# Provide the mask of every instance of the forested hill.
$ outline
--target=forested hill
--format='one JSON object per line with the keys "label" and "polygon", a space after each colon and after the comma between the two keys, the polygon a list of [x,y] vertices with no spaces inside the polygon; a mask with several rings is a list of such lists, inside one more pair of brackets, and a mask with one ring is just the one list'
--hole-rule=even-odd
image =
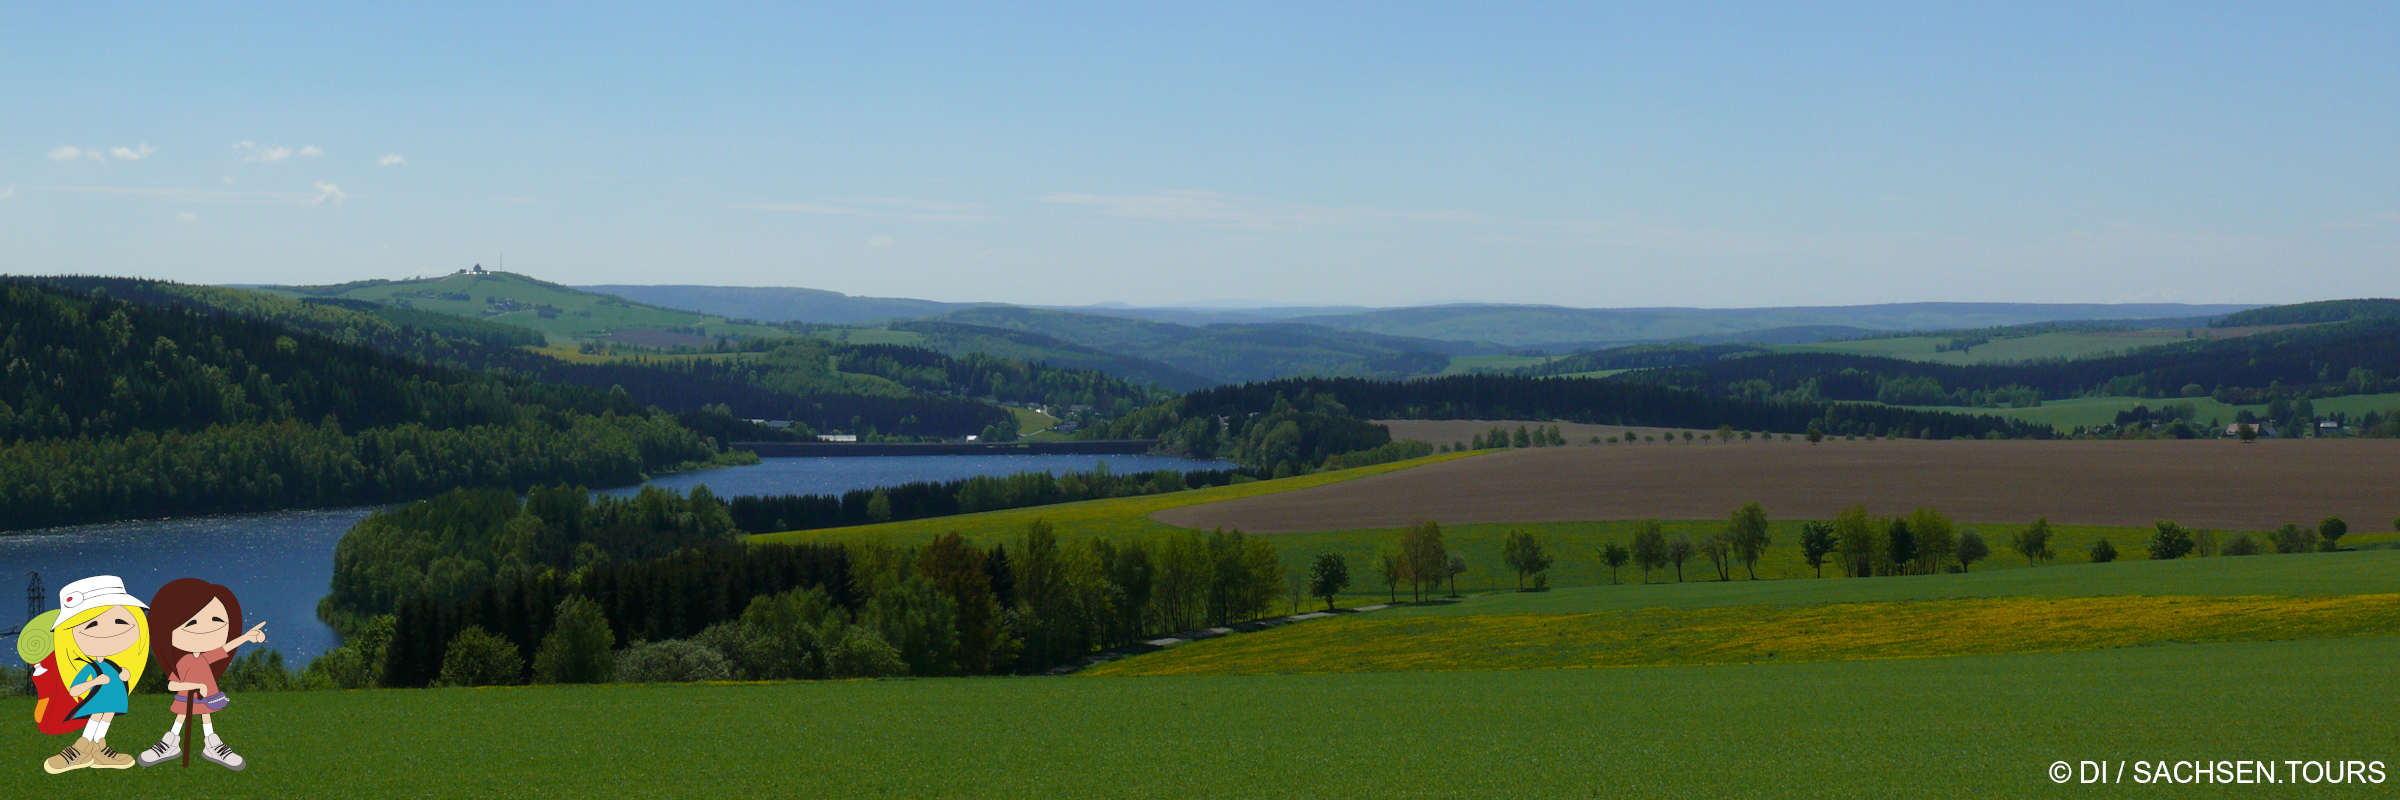
{"label": "forested hill", "polygon": [[10,529],[122,518],[390,501],[459,486],[521,487],[566,481],[602,486],[635,482],[646,472],[721,456],[711,440],[619,394],[432,365],[260,319],[180,304],[148,305],[10,279],[0,282],[0,360],[8,379],[0,385],[0,517]]}
{"label": "forested hill", "polygon": [[1602,424],[1751,430],[1937,438],[1978,437],[2049,438],[2050,429],[1987,415],[1929,412],[1867,404],[1832,404],[1726,398],[1672,387],[1604,380],[1475,374],[1398,381],[1331,378],[1289,379],[1207,389],[1141,411],[1089,435],[1115,438],[1158,437],[1164,449],[1229,459],[1263,469],[1311,468],[1332,456],[1381,447],[1389,442],[1388,432],[1364,419],[1504,419],[1559,420]]}
{"label": "forested hill", "polygon": [[1194,326],[1098,314],[1014,307],[986,307],[956,311],[932,321],[1027,332],[1089,348],[1132,356],[1206,378],[1208,384],[1263,380],[1295,375],[1321,375],[1392,378],[1438,372],[1448,366],[1452,355],[1498,352],[1496,345],[1411,338],[1285,322],[1271,322]]}
{"label": "forested hill", "polygon": [[2400,317],[2400,299],[2349,299],[2322,301],[2251,309],[2222,317],[2212,324],[2216,327],[2242,327],[2247,326],[2315,324],[2367,319]]}
{"label": "forested hill", "polygon": [[929,350],[878,345],[847,345],[803,337],[744,340],[727,352],[661,353],[641,348],[598,347],[632,355],[564,353],[567,360],[525,348],[543,344],[542,334],[510,324],[345,298],[294,298],[253,290],[185,285],[135,279],[78,277],[33,279],[81,293],[95,290],[137,302],[224,313],[309,330],[338,341],[363,345],[396,356],[468,370],[499,372],[604,391],[623,390],[631,401],[687,415],[718,406],[743,419],[793,419],[810,430],[912,437],[961,437],[1012,424],[1009,412],[977,399],[1090,407],[1105,416],[1160,400],[1163,393],[1096,370],[1052,367],[983,354],[947,356]]}
{"label": "forested hill", "polygon": [[1874,401],[1903,404],[1981,405],[1991,402],[1994,393],[2030,392],[2047,399],[2090,394],[2166,397],[2209,395],[2230,403],[2261,402],[2274,391],[2322,390],[2331,394],[2382,392],[2400,388],[2400,318],[2327,324],[2228,339],[2198,340],[2152,347],[2121,355],[2050,362],[1958,366],[1858,355],[1799,353],[1742,356],[1630,373],[1611,380],[1670,385],[1725,396],[1786,399],[1799,402]]}

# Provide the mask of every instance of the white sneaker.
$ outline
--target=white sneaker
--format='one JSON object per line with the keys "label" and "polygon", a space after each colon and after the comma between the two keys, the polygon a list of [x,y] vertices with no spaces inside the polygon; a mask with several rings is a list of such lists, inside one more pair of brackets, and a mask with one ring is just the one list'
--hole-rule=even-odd
{"label": "white sneaker", "polygon": [[210,735],[205,738],[205,745],[200,754],[204,759],[234,771],[242,771],[246,764],[245,759],[222,742],[218,736]]}
{"label": "white sneaker", "polygon": [[182,754],[179,737],[170,734],[154,745],[138,754],[136,758],[138,765],[145,767],[152,766],[179,758]]}

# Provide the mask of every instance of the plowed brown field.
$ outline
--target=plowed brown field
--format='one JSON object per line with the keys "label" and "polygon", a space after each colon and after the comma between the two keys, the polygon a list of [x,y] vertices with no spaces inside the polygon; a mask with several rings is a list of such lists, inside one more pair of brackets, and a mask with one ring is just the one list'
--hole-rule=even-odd
{"label": "plowed brown field", "polygon": [[2356,531],[2383,530],[2400,511],[2400,440],[2287,441],[1918,441],[1914,440],[1606,445],[1505,451],[1309,489],[1173,509],[1153,515],[1160,522],[1191,528],[1235,527],[1248,532],[1288,532],[1393,527],[1427,519],[1455,523],[1719,518],[1743,502],[1760,501],[1777,518],[1823,518],[1855,503],[1886,514],[1929,505],[1965,522],[2019,522],[2046,515],[2053,523],[2136,527],[2164,519],[2199,528],[2264,531],[2291,521],[2311,525],[2329,514],[2343,516]]}

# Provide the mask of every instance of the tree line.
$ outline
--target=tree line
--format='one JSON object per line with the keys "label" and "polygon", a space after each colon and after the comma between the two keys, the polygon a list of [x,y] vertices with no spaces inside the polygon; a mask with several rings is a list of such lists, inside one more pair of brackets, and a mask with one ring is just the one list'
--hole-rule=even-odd
{"label": "tree line", "polygon": [[[618,394],[434,365],[384,352],[368,344],[459,343],[490,333],[477,326],[426,332],[348,310],[273,299],[256,299],[260,318],[217,309],[211,304],[250,297],[232,290],[111,283],[79,294],[39,280],[0,280],[0,366],[11,380],[0,384],[0,512],[12,527],[36,527],[129,518],[395,501],[458,486],[522,488],[564,480],[604,486],[636,482],[646,473],[699,463],[724,463],[752,459]],[[267,321],[276,314],[289,319],[352,320],[351,343]],[[114,298],[111,291],[134,293],[163,303],[149,306]]]}
{"label": "tree line", "polygon": [[2156,397],[2209,396],[2230,404],[2264,403],[2276,395],[2373,393],[2400,389],[2400,375],[2390,371],[2400,356],[2400,320],[2382,317],[2224,339],[2194,340],[2101,357],[2008,364],[1951,365],[1872,356],[1824,353],[1773,353],[1704,361],[1630,373],[1614,379],[1678,387],[1726,396],[1808,403],[1877,401],[1927,402],[1968,405],[2023,404],[2029,397],[2058,398],[2092,395]]}
{"label": "tree line", "polygon": [[[347,616],[344,645],[309,665],[316,684],[355,687],[623,680],[660,681],[1030,673],[1076,663],[1093,653],[1199,627],[1261,618],[1287,596],[1285,576],[1272,543],[1234,531],[1189,532],[1151,539],[1061,538],[1047,523],[1035,521],[1018,539],[984,548],[952,533],[920,547],[741,544],[694,529],[697,540],[661,556],[597,559],[572,567],[506,568],[466,579],[450,565],[378,583],[371,592],[344,583],[363,576],[352,570],[337,576],[337,591],[361,608],[388,607],[389,612]],[[505,498],[460,494],[427,501],[377,523],[426,538],[461,527],[475,531],[506,512]],[[510,563],[531,563],[536,557],[509,554]]]}
{"label": "tree line", "polygon": [[[1814,428],[1831,435],[1878,435],[1929,438],[1985,437],[2044,438],[2054,435],[2048,428],[1986,415],[1933,412],[1851,403],[1809,403],[1720,397],[1676,387],[1629,381],[1472,374],[1396,381],[1334,378],[1297,378],[1200,390],[1171,403],[1129,416],[1124,423],[1133,428],[1164,429],[1216,420],[1242,420],[1292,402],[1286,398],[1312,398],[1322,408],[1338,408],[1343,416],[1371,419],[1551,419],[1586,423],[1707,429],[1725,425],[1739,429],[1798,433]],[[1181,437],[1188,440],[1203,432],[1184,432]]]}
{"label": "tree line", "polygon": [[[1319,392],[1303,386],[1289,392],[1273,391],[1245,398],[1257,404],[1244,408],[1221,402],[1211,389],[1142,409],[1105,425],[1084,429],[1083,439],[1158,439],[1163,451],[1199,458],[1219,458],[1266,471],[1275,478],[1321,470],[1336,456],[1373,451],[1380,457],[1400,457],[1414,448],[1387,449],[1393,443],[1387,428],[1360,419],[1331,392]],[[1352,458],[1343,463],[1356,467],[1363,458]]]}
{"label": "tree line", "polygon": [[1178,491],[1224,485],[1260,477],[1252,470],[1163,470],[1141,473],[1115,473],[1102,464],[1094,470],[1056,475],[1038,471],[1005,476],[979,476],[944,482],[916,482],[828,495],[740,496],[727,501],[736,528],[751,532],[793,531],[920,519],[995,510]]}

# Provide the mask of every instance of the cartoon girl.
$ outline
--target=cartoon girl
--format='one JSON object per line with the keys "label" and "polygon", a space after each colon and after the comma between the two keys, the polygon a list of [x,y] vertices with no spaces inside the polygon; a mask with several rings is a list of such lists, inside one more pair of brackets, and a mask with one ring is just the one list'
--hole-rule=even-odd
{"label": "cartoon girl", "polygon": [[[137,684],[149,658],[150,633],[142,602],[126,593],[120,577],[102,575],[71,582],[61,590],[61,608],[52,627],[55,669],[37,680],[56,681],[74,702],[64,719],[82,722],[82,736],[43,764],[46,773],[56,774],[83,768],[122,769],[134,765],[134,759],[111,749],[105,740],[113,718],[130,710],[130,690]],[[37,722],[41,722],[41,711],[37,706]]]}
{"label": "cartoon girl", "polygon": [[166,689],[175,694],[170,706],[175,721],[159,742],[141,753],[137,762],[146,767],[181,757],[185,720],[196,711],[200,714],[205,743],[199,753],[204,759],[234,771],[243,770],[247,761],[223,742],[213,727],[213,716],[231,702],[219,685],[233,651],[244,643],[264,643],[263,621],[237,637],[232,634],[244,623],[240,604],[228,587],[193,578],[171,580],[157,591],[149,606],[149,624],[156,629],[169,631],[169,647],[157,651],[158,666],[167,671]]}

